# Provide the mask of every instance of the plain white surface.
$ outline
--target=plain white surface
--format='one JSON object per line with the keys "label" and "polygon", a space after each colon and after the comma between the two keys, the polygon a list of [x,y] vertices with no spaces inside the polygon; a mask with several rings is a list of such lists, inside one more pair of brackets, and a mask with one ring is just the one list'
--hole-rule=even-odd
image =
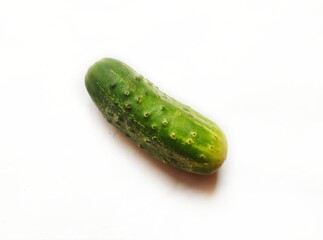
{"label": "plain white surface", "polygon": [[[251,239],[323,239],[323,155],[322,151],[323,119],[323,6],[322,0],[236,1],[105,0],[77,1],[28,1],[0,0],[0,239],[143,239]],[[88,95],[84,86],[84,76],[89,66],[103,57],[115,57],[125,62],[149,79],[163,91],[197,110],[216,122],[227,135],[229,146],[228,158],[218,174],[208,177],[199,177],[175,170],[161,164],[144,153],[104,120]]]}

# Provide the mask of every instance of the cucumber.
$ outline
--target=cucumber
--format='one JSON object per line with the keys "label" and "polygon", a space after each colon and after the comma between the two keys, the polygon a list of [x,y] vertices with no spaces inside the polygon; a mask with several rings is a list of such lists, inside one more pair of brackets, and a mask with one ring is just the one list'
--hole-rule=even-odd
{"label": "cucumber", "polygon": [[111,58],[104,58],[90,67],[85,78],[85,83],[88,93],[108,122],[112,124],[127,136],[136,142],[138,146],[145,150],[159,160],[169,165],[192,173],[201,174],[210,174],[215,172],[223,163],[227,154],[227,142],[225,136],[218,126],[210,120],[200,114],[189,107],[179,102],[163,93],[149,81],[122,62]]}

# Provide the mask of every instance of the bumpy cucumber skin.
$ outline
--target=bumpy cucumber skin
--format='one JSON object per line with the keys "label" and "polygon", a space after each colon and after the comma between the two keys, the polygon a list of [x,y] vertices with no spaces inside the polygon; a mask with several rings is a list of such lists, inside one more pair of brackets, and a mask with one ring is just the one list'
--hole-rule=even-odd
{"label": "bumpy cucumber skin", "polygon": [[127,136],[134,140],[139,146],[161,161],[174,167],[179,168],[188,172],[199,174],[210,174],[215,172],[223,163],[226,158],[227,152],[227,142],[225,136],[218,126],[210,120],[183,104],[168,96],[162,92],[149,81],[125,64],[115,59],[109,58],[105,58],[92,65],[88,71],[85,78],[85,84],[88,92],[93,100],[108,122],[112,124]]}

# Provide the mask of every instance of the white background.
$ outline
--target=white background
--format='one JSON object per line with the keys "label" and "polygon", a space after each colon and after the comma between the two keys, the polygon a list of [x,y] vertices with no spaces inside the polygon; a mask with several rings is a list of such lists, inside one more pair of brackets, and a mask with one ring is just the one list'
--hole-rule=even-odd
{"label": "white background", "polygon": [[[269,239],[323,239],[323,2],[319,0],[281,0],[267,1],[245,0],[187,1],[166,0],[150,1],[146,0],[30,1],[0,0],[0,239],[121,239],[187,239]],[[207,177],[195,176],[164,166],[144,153],[104,120],[87,93],[84,84],[84,76],[89,66],[103,57],[112,57],[122,60],[149,79],[163,91],[197,110],[216,122],[226,133],[229,145],[228,158],[218,173]]]}

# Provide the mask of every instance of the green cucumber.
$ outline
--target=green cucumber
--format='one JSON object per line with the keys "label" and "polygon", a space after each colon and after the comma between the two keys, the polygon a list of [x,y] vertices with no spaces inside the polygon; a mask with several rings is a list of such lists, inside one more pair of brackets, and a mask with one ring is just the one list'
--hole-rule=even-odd
{"label": "green cucumber", "polygon": [[115,59],[105,58],[92,65],[88,71],[85,78],[85,84],[88,92],[93,100],[108,122],[112,124],[127,136],[133,140],[142,148],[159,160],[169,165],[192,173],[201,174],[210,174],[215,172],[223,163],[227,154],[227,144],[225,136],[218,126],[210,120],[183,104],[168,96],[162,92],[149,81],[125,64]]}

